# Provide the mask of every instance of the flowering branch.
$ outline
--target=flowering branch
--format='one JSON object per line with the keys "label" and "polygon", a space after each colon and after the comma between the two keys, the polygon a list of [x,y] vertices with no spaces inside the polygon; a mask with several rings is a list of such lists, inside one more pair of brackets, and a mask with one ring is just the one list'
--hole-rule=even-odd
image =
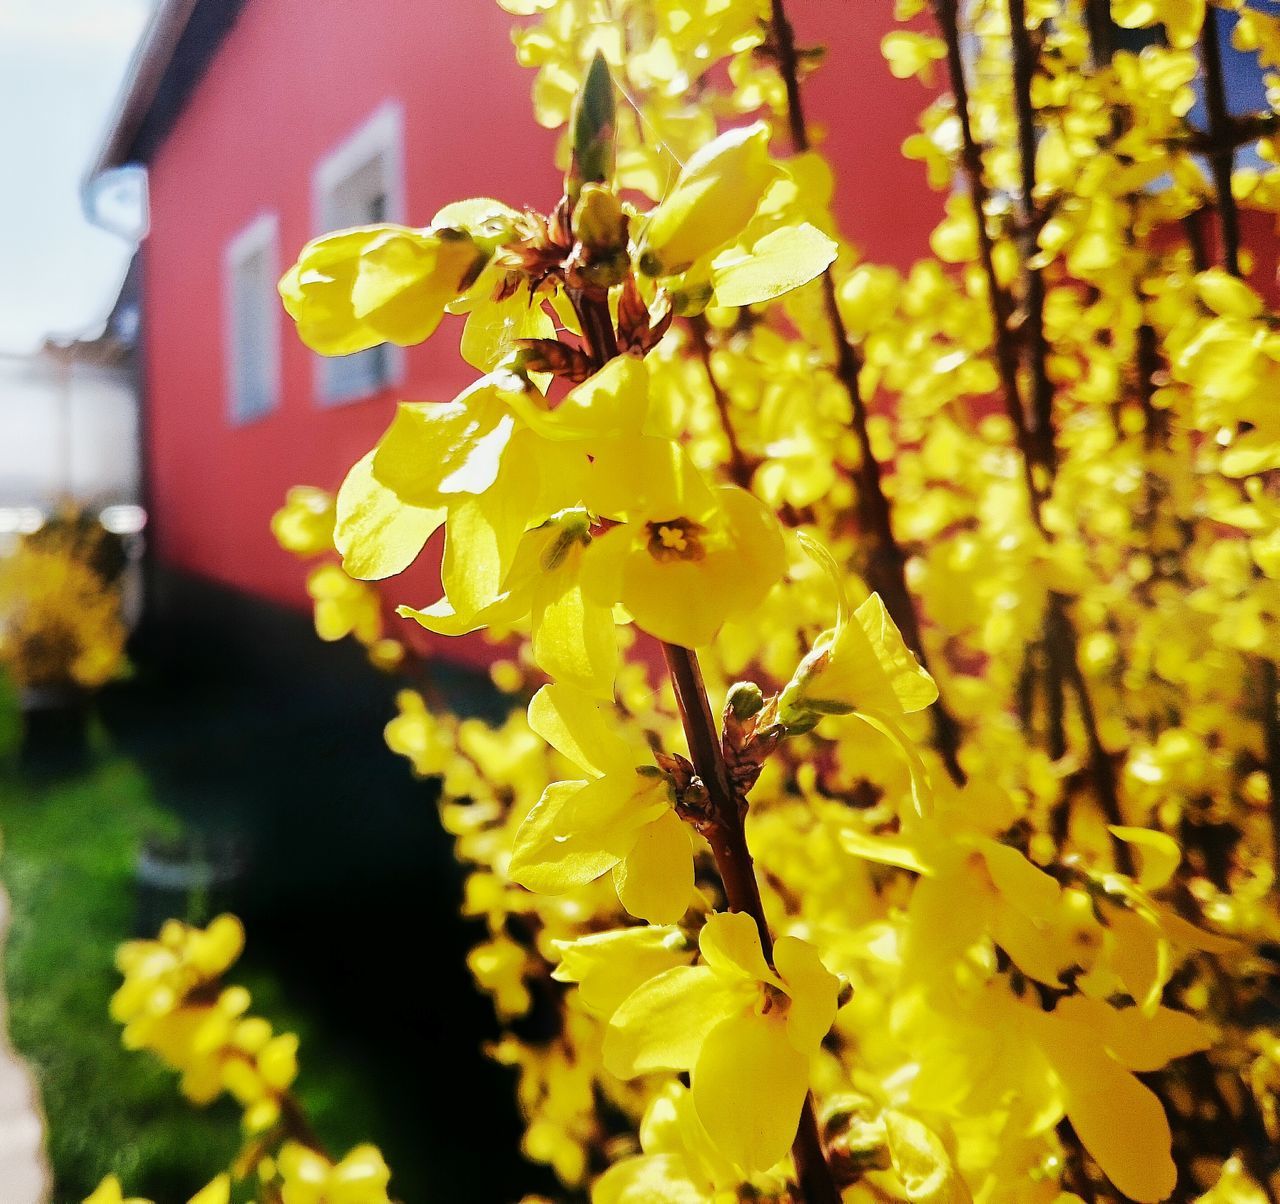
{"label": "flowering branch", "polygon": [[[771,961],[773,945],[745,832],[746,801],[731,785],[696,651],[661,640],[693,766],[707,793],[711,811],[707,822],[698,825],[710,844],[730,910],[747,914],[756,924],[765,958]],[[820,1142],[811,1093],[806,1094],[792,1150],[803,1198],[810,1204],[838,1204],[840,1198]],[[602,364],[618,352],[607,304],[585,297],[580,299],[584,336],[592,353]],[[599,332],[607,328],[613,345],[610,354],[610,339],[602,339]]]}

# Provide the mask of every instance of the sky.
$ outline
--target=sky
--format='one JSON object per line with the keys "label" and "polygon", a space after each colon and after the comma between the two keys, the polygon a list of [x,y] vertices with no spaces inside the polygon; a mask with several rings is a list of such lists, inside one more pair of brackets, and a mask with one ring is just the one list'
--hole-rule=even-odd
{"label": "sky", "polygon": [[49,335],[96,334],[113,304],[133,247],[116,235],[92,227],[82,215],[79,194],[81,177],[97,150],[132,50],[143,30],[155,0],[0,0],[0,223],[0,354],[33,351]]}

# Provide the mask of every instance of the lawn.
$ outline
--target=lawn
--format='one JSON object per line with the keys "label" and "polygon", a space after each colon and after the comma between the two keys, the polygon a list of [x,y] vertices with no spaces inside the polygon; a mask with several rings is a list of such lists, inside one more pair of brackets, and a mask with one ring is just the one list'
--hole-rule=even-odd
{"label": "lawn", "polygon": [[[118,1173],[131,1192],[167,1202],[184,1200],[228,1162],[238,1145],[238,1110],[225,1102],[200,1111],[183,1102],[176,1088],[176,1077],[148,1055],[125,1052],[106,1008],[119,979],[112,962],[115,945],[135,934],[137,908],[133,868],[144,837],[175,832],[178,821],[157,804],[145,775],[131,762],[106,750],[100,729],[91,766],[73,777],[41,780],[17,771],[13,709],[0,702],[0,826],[4,841],[0,875],[12,899],[12,924],[4,957],[11,1039],[34,1068],[48,1120],[47,1142],[58,1204],[80,1201],[110,1170]],[[285,999],[285,991],[273,976],[251,968],[234,976],[253,992],[257,1012],[301,1035],[303,1068],[298,1090],[319,1131],[357,1141],[361,1122],[371,1119],[350,1106],[375,1092]]]}

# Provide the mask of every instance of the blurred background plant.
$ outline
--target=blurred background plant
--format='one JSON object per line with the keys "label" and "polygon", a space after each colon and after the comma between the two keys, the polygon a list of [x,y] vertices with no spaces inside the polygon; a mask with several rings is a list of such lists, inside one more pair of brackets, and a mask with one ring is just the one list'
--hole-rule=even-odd
{"label": "blurred background plant", "polygon": [[15,550],[0,558],[0,663],[23,695],[70,694],[99,687],[124,672],[126,632],[119,581],[126,563],[122,542],[87,513],[66,508],[33,532],[19,536]]}

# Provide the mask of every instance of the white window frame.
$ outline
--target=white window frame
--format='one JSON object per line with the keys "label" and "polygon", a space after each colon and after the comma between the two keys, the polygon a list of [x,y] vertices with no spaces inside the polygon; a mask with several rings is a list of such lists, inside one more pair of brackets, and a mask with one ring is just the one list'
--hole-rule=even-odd
{"label": "white window frame", "polygon": [[[260,421],[279,409],[281,398],[281,329],[280,306],[273,287],[280,274],[279,219],[275,212],[263,212],[253,219],[230,240],[224,251],[224,365],[226,376],[226,410],[231,426],[244,426]],[[266,287],[271,290],[265,303],[266,329],[262,332],[266,393],[265,405],[250,410],[238,392],[242,351],[238,338],[238,278],[246,263],[259,255],[266,255]]]}
{"label": "white window frame", "polygon": [[[406,210],[404,168],[404,111],[400,101],[386,100],[364,122],[318,162],[312,177],[312,201],[313,227],[317,235],[353,224],[336,209],[336,194],[343,184],[374,161],[381,163],[385,198],[385,222],[404,223]],[[314,392],[319,404],[329,406],[361,401],[372,395],[366,390],[349,391],[339,383],[332,358],[316,357],[314,372]],[[387,343],[383,348],[385,377],[378,391],[402,384],[405,374],[404,349]]]}

